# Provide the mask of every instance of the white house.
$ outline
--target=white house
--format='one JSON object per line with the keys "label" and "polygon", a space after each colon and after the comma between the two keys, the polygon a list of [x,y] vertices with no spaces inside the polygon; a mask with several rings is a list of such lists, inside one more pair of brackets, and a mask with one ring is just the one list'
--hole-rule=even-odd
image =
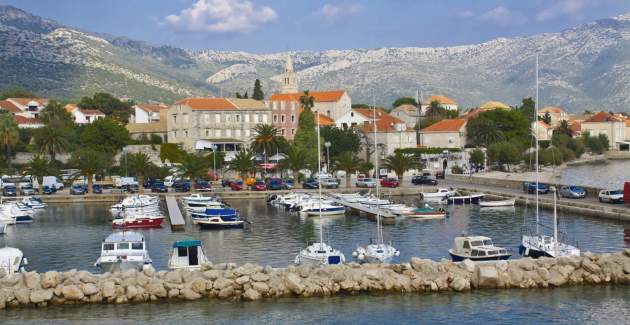
{"label": "white house", "polygon": [[536,138],[540,141],[549,141],[552,139],[553,133],[553,127],[543,121],[538,120],[536,126],[536,122],[532,122],[531,125],[532,133],[536,134]]}
{"label": "white house", "polygon": [[335,125],[339,128],[347,129],[346,128],[358,127],[372,123],[373,119],[371,109],[352,109],[335,121]]}
{"label": "white house", "polygon": [[607,112],[599,112],[581,123],[581,132],[583,133],[588,132],[591,136],[606,135],[609,141],[611,149],[615,150],[619,150],[623,147],[627,147],[626,134],[626,126],[625,121]]}
{"label": "white house", "polygon": [[20,110],[13,113],[17,115],[23,116],[29,118],[38,118],[42,110],[48,105],[49,99],[45,98],[7,98],[5,105],[11,105]]}
{"label": "white house", "polygon": [[161,104],[156,105],[152,104],[137,104],[133,106],[134,112],[130,120],[133,123],[154,123],[160,121],[162,117],[160,116],[165,114],[168,109],[168,106]]}
{"label": "white house", "polygon": [[424,116],[426,115],[428,110],[431,106],[431,102],[437,102],[441,108],[452,111],[458,111],[458,107],[457,103],[453,100],[445,96],[441,95],[432,95],[428,100],[421,104],[421,115]]}
{"label": "white house", "polygon": [[73,104],[68,104],[65,106],[65,110],[72,115],[73,121],[78,124],[90,124],[96,120],[104,118],[107,116],[104,113],[97,109],[81,109]]}

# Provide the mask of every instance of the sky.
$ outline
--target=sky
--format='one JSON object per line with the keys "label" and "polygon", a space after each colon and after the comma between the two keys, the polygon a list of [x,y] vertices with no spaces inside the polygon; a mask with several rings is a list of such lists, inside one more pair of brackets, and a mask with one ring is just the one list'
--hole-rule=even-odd
{"label": "sky", "polygon": [[193,50],[208,49],[268,53],[292,50],[317,50],[397,47],[430,47],[474,44],[500,37],[525,36],[545,32],[555,32],[586,22],[630,12],[630,0],[486,0],[482,1],[446,0],[346,0],[286,0],[0,0],[0,4],[9,4],[37,15],[56,20],[63,24],[89,31],[123,36],[156,44],[165,44]]}

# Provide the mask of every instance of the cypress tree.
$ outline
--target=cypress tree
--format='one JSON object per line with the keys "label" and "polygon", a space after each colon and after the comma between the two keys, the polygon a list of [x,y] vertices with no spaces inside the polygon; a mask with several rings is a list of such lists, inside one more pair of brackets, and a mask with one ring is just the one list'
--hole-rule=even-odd
{"label": "cypress tree", "polygon": [[263,100],[264,98],[264,94],[262,90],[262,86],[260,81],[261,80],[257,79],[255,81],[253,93],[252,98],[258,100]]}

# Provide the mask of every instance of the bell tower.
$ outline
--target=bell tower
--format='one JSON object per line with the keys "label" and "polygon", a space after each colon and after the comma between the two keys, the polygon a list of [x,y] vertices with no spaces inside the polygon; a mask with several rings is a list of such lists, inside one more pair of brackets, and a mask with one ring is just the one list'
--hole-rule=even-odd
{"label": "bell tower", "polygon": [[282,84],[280,92],[283,93],[298,93],[298,82],[296,73],[295,73],[290,55],[288,54],[284,72],[282,75]]}

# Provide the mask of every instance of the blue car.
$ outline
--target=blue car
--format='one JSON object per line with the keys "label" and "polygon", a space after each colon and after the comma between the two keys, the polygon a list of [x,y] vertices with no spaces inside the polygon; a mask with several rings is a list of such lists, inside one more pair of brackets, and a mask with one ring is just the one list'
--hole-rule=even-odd
{"label": "blue car", "polygon": [[283,183],[282,179],[274,178],[272,179],[270,179],[267,184],[267,189],[270,190],[279,190],[283,189]]}
{"label": "blue car", "polygon": [[51,195],[57,192],[57,190],[55,186],[43,186],[42,190],[43,194],[47,195]]}
{"label": "blue car", "polygon": [[8,185],[3,188],[2,195],[5,196],[17,196],[17,189],[16,187],[12,185]]}
{"label": "blue car", "polygon": [[578,199],[585,198],[586,196],[586,192],[584,188],[577,186],[562,186],[559,193],[561,197]]}
{"label": "blue car", "polygon": [[163,193],[167,193],[168,192],[168,188],[166,186],[163,182],[154,182],[151,187],[151,192]]}
{"label": "blue car", "polygon": [[95,194],[101,194],[103,193],[102,186],[98,184],[93,184],[92,187],[92,193]]}
{"label": "blue car", "polygon": [[70,194],[73,195],[82,195],[86,194],[87,190],[87,188],[83,185],[72,185],[70,189]]}
{"label": "blue car", "polygon": [[313,179],[309,179],[302,183],[304,189],[317,189],[319,186],[319,184],[317,180]]}
{"label": "blue car", "polygon": [[[534,182],[526,182],[523,187],[524,191],[530,194],[532,194],[536,192],[536,183]],[[541,194],[545,194],[549,193],[550,189],[548,185],[542,183],[538,183],[538,193]]]}

